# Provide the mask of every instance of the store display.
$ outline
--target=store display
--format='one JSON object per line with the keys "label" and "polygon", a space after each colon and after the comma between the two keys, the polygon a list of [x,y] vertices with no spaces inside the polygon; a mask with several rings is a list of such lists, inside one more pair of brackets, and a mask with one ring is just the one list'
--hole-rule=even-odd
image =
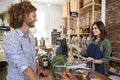
{"label": "store display", "polygon": [[57,40],[56,42],[57,37],[60,37],[60,32],[57,32],[57,29],[53,29],[53,32],[51,32],[51,37],[52,45],[57,45]]}
{"label": "store display", "polygon": [[10,27],[6,26],[0,26],[0,62],[5,61],[4,54],[4,52],[2,48],[2,42],[4,37],[7,33],[8,32],[10,31]]}

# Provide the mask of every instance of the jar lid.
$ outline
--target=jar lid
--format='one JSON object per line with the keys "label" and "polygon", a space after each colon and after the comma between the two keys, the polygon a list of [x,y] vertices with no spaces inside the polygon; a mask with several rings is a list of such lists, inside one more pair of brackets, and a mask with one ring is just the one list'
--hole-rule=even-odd
{"label": "jar lid", "polygon": [[48,58],[43,58],[45,60]]}

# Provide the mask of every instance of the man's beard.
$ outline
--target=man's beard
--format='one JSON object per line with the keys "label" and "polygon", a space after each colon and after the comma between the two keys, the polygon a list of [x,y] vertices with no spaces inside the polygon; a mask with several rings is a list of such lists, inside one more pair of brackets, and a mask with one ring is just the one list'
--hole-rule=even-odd
{"label": "man's beard", "polygon": [[29,26],[30,28],[34,28],[36,26]]}
{"label": "man's beard", "polygon": [[27,23],[26,21],[26,23],[29,27],[30,28],[36,27],[31,23]]}

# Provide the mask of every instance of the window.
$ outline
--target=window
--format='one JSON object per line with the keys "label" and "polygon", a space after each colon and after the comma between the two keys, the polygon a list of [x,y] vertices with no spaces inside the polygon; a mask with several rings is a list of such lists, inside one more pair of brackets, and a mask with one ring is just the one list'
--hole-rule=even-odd
{"label": "window", "polygon": [[36,31],[35,29],[36,33],[34,34],[35,38],[36,36],[38,40],[38,44],[39,46],[39,42],[41,38],[42,37],[46,38],[45,24],[45,13],[43,12],[38,11],[36,12],[37,18],[37,20],[35,24],[35,27]]}

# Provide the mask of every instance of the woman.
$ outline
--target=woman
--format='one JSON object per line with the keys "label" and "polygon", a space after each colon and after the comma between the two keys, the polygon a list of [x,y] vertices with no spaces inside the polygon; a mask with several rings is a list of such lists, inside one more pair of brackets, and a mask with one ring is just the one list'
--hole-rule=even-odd
{"label": "woman", "polygon": [[92,26],[92,37],[93,37],[90,43],[87,48],[88,49],[83,49],[76,47],[78,46],[72,45],[72,47],[77,49],[79,52],[80,50],[80,52],[82,56],[87,56],[87,58],[88,56],[87,61],[94,61],[95,65],[95,70],[103,74],[107,74],[106,69],[106,65],[109,61],[109,58],[112,52],[111,44],[109,40],[107,38],[107,33],[105,29],[105,27],[103,23],[104,22],[98,21],[96,23],[95,21],[93,25]]}

